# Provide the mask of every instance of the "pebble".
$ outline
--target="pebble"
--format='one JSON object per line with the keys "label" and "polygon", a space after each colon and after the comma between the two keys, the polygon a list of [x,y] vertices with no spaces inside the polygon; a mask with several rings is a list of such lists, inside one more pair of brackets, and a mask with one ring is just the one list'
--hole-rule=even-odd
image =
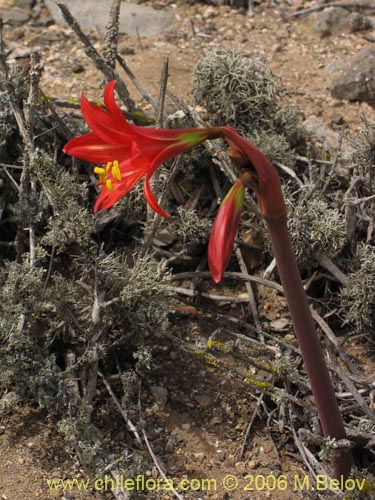
{"label": "pebble", "polygon": [[200,394],[202,395],[196,394],[198,395],[194,395],[194,398],[198,403],[201,407],[207,407],[212,405],[212,399],[208,395]]}
{"label": "pebble", "polygon": [[258,467],[260,462],[258,461],[260,460],[253,460],[255,459],[251,460],[248,464],[248,468],[252,470]]}
{"label": "pebble", "polygon": [[235,468],[241,473],[245,473],[247,469],[246,466],[245,462],[239,462],[235,463]]}
{"label": "pebble", "polygon": [[168,391],[165,387],[157,386],[152,386],[151,388],[151,392],[156,402],[163,405],[166,404],[168,397]]}

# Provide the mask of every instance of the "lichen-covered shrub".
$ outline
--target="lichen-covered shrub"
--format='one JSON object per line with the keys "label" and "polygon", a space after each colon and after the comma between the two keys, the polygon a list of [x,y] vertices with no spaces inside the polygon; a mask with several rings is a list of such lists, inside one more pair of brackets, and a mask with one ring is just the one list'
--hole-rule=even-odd
{"label": "lichen-covered shrub", "polygon": [[288,224],[292,246],[299,264],[302,266],[310,265],[317,261],[314,255],[321,252],[331,258],[336,257],[346,243],[346,225],[344,217],[336,207],[330,205],[327,200],[318,196],[307,200],[303,196],[296,199],[287,191],[285,195],[288,212]]}
{"label": "lichen-covered shrub", "polygon": [[[151,366],[151,353],[147,345],[147,336],[164,334],[168,327],[165,284],[169,282],[169,274],[163,262],[146,252],[140,256],[134,239],[117,237],[116,228],[101,220],[99,225],[91,210],[95,195],[95,186],[83,165],[66,159],[61,151],[67,137],[56,135],[42,100],[38,100],[33,109],[34,116],[30,138],[25,137],[29,126],[27,105],[28,93],[27,79],[15,79],[13,88],[0,81],[0,145],[7,162],[13,162],[7,173],[0,165],[1,180],[0,191],[2,203],[1,212],[0,239],[4,244],[0,250],[0,398],[4,392],[12,393],[16,402],[32,401],[46,408],[55,415],[58,428],[85,465],[94,469],[104,466],[110,455],[96,422],[93,402],[96,398],[99,367],[107,374],[116,366],[124,370]],[[144,204],[138,205],[141,194],[135,190],[123,203],[133,207],[132,216],[139,226],[146,212]],[[19,130],[10,102],[17,102],[18,112],[25,124],[26,132]],[[123,217],[124,206],[118,208],[118,218]],[[123,218],[122,227],[126,229],[129,219]],[[72,129],[77,127],[72,118]]]}
{"label": "lichen-covered shrub", "polygon": [[[375,121],[370,122],[365,120],[365,126],[360,135],[361,140],[353,155],[353,161],[360,175],[365,175],[369,176],[373,178],[375,170]],[[371,187],[374,188],[374,185]]]}
{"label": "lichen-covered shrub", "polygon": [[295,159],[295,154],[291,148],[285,136],[271,131],[257,131],[252,136],[251,140],[254,146],[258,147],[269,160],[276,166],[280,163],[289,167],[290,168],[294,168],[296,160]]}
{"label": "lichen-covered shrub", "polygon": [[193,84],[193,94],[197,102],[205,107],[217,124],[222,125],[230,125],[236,128],[245,135],[251,135],[263,131],[270,131],[287,136],[294,129],[296,122],[295,111],[288,106],[282,106],[280,100],[282,93],[281,87],[270,70],[262,63],[239,53],[217,49],[211,51],[207,51],[205,55],[198,63],[195,69]]}
{"label": "lichen-covered shrub", "polygon": [[373,246],[362,244],[357,247],[356,254],[352,262],[352,272],[348,274],[348,280],[346,286],[342,288],[340,296],[341,313],[346,323],[354,325],[356,332],[362,334],[369,336],[373,336],[375,324],[375,251]]}
{"label": "lichen-covered shrub", "polygon": [[178,207],[177,211],[178,217],[176,231],[184,246],[191,248],[201,245],[207,242],[208,240],[211,228],[211,223],[208,219],[201,216],[194,210]]}

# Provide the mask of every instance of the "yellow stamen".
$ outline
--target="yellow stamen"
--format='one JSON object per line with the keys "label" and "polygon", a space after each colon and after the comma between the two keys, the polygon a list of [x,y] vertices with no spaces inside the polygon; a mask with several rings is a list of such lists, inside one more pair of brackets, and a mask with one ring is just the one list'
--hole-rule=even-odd
{"label": "yellow stamen", "polygon": [[107,179],[105,183],[106,188],[110,191],[113,191],[112,181],[111,179]]}
{"label": "yellow stamen", "polygon": [[122,177],[121,174],[119,167],[119,164],[117,160],[116,159],[113,163],[113,166],[111,172],[113,176],[116,180],[120,181]]}
{"label": "yellow stamen", "polygon": [[95,166],[94,169],[94,173],[100,176],[101,175],[105,173],[105,169],[103,167]]}
{"label": "yellow stamen", "polygon": [[100,184],[101,183],[104,182],[106,176],[106,172],[104,168],[102,167],[97,166],[95,167],[94,168],[94,173],[98,175]]}
{"label": "yellow stamen", "polygon": [[106,165],[106,169],[105,169],[107,173],[112,169],[112,164],[113,166],[112,162],[108,162]]}

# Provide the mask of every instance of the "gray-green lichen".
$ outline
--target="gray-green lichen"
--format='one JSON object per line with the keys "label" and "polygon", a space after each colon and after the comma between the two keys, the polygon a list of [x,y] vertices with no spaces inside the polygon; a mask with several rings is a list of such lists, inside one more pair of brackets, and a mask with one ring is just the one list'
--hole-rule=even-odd
{"label": "gray-green lichen", "polygon": [[185,247],[193,248],[199,245],[205,244],[208,240],[211,228],[211,223],[208,219],[201,216],[194,210],[178,207],[177,211],[178,217],[175,230],[180,239]]}
{"label": "gray-green lichen", "polygon": [[352,271],[348,274],[348,278],[346,286],[342,288],[340,295],[340,307],[341,313],[346,323],[354,326],[356,333],[363,334],[370,336],[373,335],[375,324],[375,251],[373,246],[362,244],[357,247],[355,258],[354,256],[352,263]]}
{"label": "gray-green lichen", "polygon": [[285,195],[285,199],[288,211],[288,224],[290,236],[294,252],[298,261],[301,266],[311,265],[309,264],[316,262],[315,255],[322,252],[327,256],[331,258],[337,256],[344,246],[346,242],[346,225],[344,217],[342,213],[325,199],[318,196],[306,200],[304,196],[297,198],[293,197],[290,192],[286,191]]}
{"label": "gray-green lichen", "polygon": [[261,131],[270,131],[287,136],[294,129],[296,122],[296,112],[289,106],[282,106],[280,101],[282,94],[281,87],[270,70],[262,63],[237,52],[220,49],[207,51],[205,55],[198,63],[195,69],[193,84],[193,94],[198,104],[205,106],[207,110],[215,119],[216,124],[233,126],[245,135],[251,135]]}

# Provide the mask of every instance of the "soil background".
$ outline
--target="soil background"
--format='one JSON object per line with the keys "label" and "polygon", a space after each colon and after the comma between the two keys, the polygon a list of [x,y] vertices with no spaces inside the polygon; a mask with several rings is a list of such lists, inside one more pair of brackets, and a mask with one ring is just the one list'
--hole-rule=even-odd
{"label": "soil background", "polygon": [[[267,422],[256,418],[241,457],[247,427],[256,407],[259,394],[251,394],[251,389],[236,380],[232,381],[202,359],[184,356],[167,340],[153,347],[154,363],[150,385],[142,388],[141,398],[148,436],[159,462],[169,477],[217,480],[217,489],[210,491],[180,493],[185,499],[245,500],[315,498],[313,493],[295,491],[292,484],[296,476],[303,478],[307,473],[298,455],[286,445],[282,449],[278,446],[283,440],[283,428],[278,437],[271,433]],[[286,100],[294,102],[302,119],[314,115],[353,142],[363,126],[362,115],[370,119],[374,117],[374,110],[369,104],[338,101],[331,97],[328,88],[333,79],[335,64],[353,55],[362,47],[370,43],[363,33],[344,32],[322,37],[317,30],[315,13],[286,20],[281,15],[281,9],[290,13],[301,7],[308,8],[314,2],[293,0],[288,4],[267,2],[255,3],[255,16],[249,17],[245,9],[199,3],[159,2],[174,13],[177,28],[175,32],[152,38],[120,36],[120,49],[138,80],[157,98],[163,62],[169,60],[168,88],[177,96],[192,104],[191,84],[194,67],[205,49],[218,47],[239,50],[262,61],[278,75],[285,90]],[[49,491],[45,479],[85,478],[85,472],[68,452],[50,417],[40,408],[29,406],[0,414],[0,500],[104,498],[95,493],[73,491]],[[62,28],[53,23],[45,6],[40,2],[31,20],[15,27],[4,27],[5,44],[16,65],[27,64],[30,50],[40,50],[44,69],[41,87],[46,95],[65,100],[78,99],[82,91],[92,99],[101,99],[103,78],[88,59],[80,42],[68,27]],[[199,315],[194,307],[175,304],[180,315],[179,334],[193,341],[195,336],[209,334],[212,330],[210,320]],[[113,453],[121,453],[128,434],[114,407],[109,407],[106,418],[113,442]],[[286,475],[289,487],[284,491],[265,486],[254,492],[247,474],[264,477]],[[284,300],[274,294],[265,294],[258,305],[275,319],[287,316]],[[372,357],[353,343],[350,354],[369,373],[373,373]],[[234,491],[225,491],[220,482],[229,474],[239,478],[239,485]],[[167,500],[174,497],[171,492],[150,492],[143,497]],[[147,478],[159,477],[152,462],[144,473]],[[91,32],[91,39],[98,48],[102,46],[100,35]],[[140,100],[136,90],[129,82],[129,88],[135,100]],[[367,30],[366,35],[375,36],[375,31]],[[105,498],[114,498],[109,492]]]}

